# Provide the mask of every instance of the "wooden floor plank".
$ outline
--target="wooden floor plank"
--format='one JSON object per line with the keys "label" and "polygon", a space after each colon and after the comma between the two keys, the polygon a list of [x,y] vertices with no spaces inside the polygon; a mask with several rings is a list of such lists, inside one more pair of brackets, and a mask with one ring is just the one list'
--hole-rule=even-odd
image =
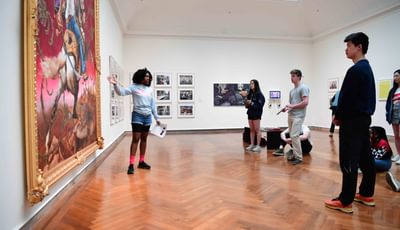
{"label": "wooden floor plank", "polygon": [[[109,156],[95,169],[77,179],[77,183],[48,205],[39,218],[33,220],[24,228],[41,229],[400,229],[400,193],[393,192],[386,183],[384,173],[377,174],[375,199],[377,203],[376,207],[367,207],[357,203],[353,204],[354,214],[350,215],[324,208],[324,200],[337,196],[341,188],[341,175],[338,162],[338,136],[329,139],[327,131],[312,131],[314,147],[310,155],[305,156],[303,164],[293,166],[283,159],[272,155],[273,150],[264,150],[260,153],[246,153],[241,138],[241,133],[236,132],[211,134],[171,134],[162,139],[149,135],[146,161],[153,166],[151,170],[135,169],[135,175],[126,175],[130,135],[124,137]],[[393,174],[400,178],[400,166],[393,164],[392,169]]]}

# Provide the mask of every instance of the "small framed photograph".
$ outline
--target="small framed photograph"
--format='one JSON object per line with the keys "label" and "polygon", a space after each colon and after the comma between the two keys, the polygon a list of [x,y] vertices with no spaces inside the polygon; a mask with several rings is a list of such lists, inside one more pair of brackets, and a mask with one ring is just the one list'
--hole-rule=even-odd
{"label": "small framed photograph", "polygon": [[169,88],[163,88],[161,89],[155,89],[156,99],[157,102],[171,102],[171,89]]}
{"label": "small framed photograph", "polygon": [[181,118],[193,118],[194,116],[194,104],[190,103],[192,104],[178,104],[178,117]]}
{"label": "small framed photograph", "polygon": [[154,76],[155,82],[155,86],[160,87],[170,87],[171,85],[171,78],[172,74],[170,73],[155,73]]}
{"label": "small framed photograph", "polygon": [[181,87],[194,87],[194,74],[188,73],[179,73],[178,76],[178,86]]}
{"label": "small framed photograph", "polygon": [[157,115],[161,118],[169,118],[173,117],[171,115],[171,104],[160,104],[156,106]]}
{"label": "small framed photograph", "polygon": [[178,101],[181,102],[193,102],[194,100],[194,89],[185,89],[181,88],[183,89],[178,89]]}
{"label": "small framed photograph", "polygon": [[339,78],[329,78],[328,81],[328,92],[337,92],[335,91],[339,90]]}

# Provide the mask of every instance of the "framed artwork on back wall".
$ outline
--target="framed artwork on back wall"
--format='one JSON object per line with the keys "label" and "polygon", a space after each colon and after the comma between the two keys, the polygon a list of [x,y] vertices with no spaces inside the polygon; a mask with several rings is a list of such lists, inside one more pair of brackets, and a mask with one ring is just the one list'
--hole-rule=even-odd
{"label": "framed artwork on back wall", "polygon": [[190,73],[179,73],[178,76],[178,86],[181,87],[194,87],[194,74]]}

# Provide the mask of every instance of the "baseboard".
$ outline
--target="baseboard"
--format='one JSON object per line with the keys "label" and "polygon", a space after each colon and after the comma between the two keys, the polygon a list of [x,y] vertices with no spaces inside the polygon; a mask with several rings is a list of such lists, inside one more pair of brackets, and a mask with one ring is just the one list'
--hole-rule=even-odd
{"label": "baseboard", "polygon": [[[123,132],[118,138],[103,151],[101,155],[96,158],[89,164],[78,174],[71,178],[71,181],[68,183],[44,206],[23,225],[20,229],[30,229],[36,223],[40,221],[46,222],[45,218],[52,218],[44,215],[44,214],[49,213],[51,209],[53,213],[54,211],[62,209],[62,204],[68,202],[68,193],[72,194],[76,192],[83,186],[81,182],[86,180],[104,161],[112,152],[118,145],[123,139],[125,136],[130,134],[132,132]],[[61,205],[59,208],[53,209],[54,204]]]}
{"label": "baseboard", "polygon": [[231,132],[238,133],[243,132],[243,128],[231,128],[229,129],[207,129],[189,130],[168,130],[168,134],[211,134],[228,133],[226,132],[233,133]]}

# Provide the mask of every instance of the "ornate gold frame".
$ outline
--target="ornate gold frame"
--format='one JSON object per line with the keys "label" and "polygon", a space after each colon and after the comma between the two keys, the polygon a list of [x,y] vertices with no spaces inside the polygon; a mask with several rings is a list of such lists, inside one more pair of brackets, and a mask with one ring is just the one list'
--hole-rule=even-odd
{"label": "ornate gold frame", "polygon": [[92,40],[94,43],[94,55],[93,60],[94,66],[93,85],[96,89],[92,95],[96,101],[96,108],[93,108],[95,112],[95,118],[92,120],[95,121],[93,136],[96,135],[95,141],[86,145],[70,157],[64,160],[45,172],[39,168],[38,129],[37,115],[36,108],[37,104],[36,99],[36,85],[38,65],[36,57],[36,51],[39,32],[38,29],[38,14],[39,8],[46,0],[26,0],[24,3],[24,80],[24,107],[25,141],[27,196],[28,201],[32,204],[42,201],[49,191],[49,187],[56,183],[60,179],[78,165],[83,163],[87,157],[103,146],[103,139],[101,136],[100,89],[100,66],[99,43],[99,7],[98,0],[93,0],[93,11],[91,15],[94,15],[94,32]]}

